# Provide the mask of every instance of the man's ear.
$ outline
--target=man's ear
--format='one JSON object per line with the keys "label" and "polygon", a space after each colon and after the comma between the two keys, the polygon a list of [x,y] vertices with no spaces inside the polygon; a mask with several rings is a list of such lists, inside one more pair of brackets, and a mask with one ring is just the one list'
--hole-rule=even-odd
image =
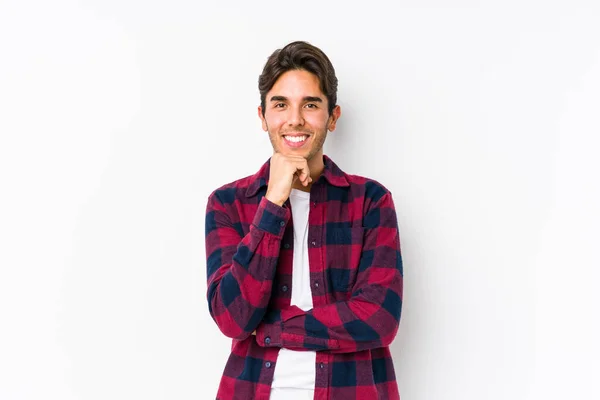
{"label": "man's ear", "polygon": [[329,131],[334,131],[336,127],[337,120],[340,118],[341,114],[341,107],[338,105],[336,105],[333,110],[329,118],[329,120],[327,128]]}
{"label": "man's ear", "polygon": [[265,131],[268,131],[268,129],[266,121],[263,115],[262,108],[262,106],[258,106],[258,115],[261,120],[262,125],[262,129]]}

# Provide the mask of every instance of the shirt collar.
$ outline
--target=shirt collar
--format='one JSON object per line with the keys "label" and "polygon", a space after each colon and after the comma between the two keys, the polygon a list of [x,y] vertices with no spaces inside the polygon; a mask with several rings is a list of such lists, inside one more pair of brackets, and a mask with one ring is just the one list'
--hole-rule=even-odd
{"label": "shirt collar", "polygon": [[[334,186],[341,187],[346,187],[350,186],[345,174],[327,155],[323,155],[324,169],[321,176],[325,178],[328,183]],[[270,172],[270,164],[271,158],[269,158],[262,166],[257,173],[251,176],[250,183],[246,191],[246,197],[252,197],[263,187],[268,185]]]}

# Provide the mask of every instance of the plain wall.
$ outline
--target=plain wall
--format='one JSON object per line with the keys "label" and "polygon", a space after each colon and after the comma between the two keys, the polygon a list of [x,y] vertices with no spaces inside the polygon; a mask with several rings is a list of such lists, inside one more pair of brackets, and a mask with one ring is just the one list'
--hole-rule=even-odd
{"label": "plain wall", "polygon": [[208,194],[220,185],[255,172],[271,156],[271,146],[259,123],[257,78],[270,52],[294,40],[306,40],[324,49],[336,67],[342,116],[324,151],[345,171],[377,179],[392,191],[398,212],[405,277],[404,303],[400,330],[392,348],[402,400],[600,399],[599,256],[600,9],[594,1],[536,1],[288,2],[114,1],[1,1],[0,9],[0,400],[213,399],[231,346],[207,313],[203,218]]}

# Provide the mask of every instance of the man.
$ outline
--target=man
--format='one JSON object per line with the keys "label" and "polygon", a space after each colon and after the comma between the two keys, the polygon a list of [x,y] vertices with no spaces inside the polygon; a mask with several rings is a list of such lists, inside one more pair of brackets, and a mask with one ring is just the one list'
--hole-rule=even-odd
{"label": "man", "polygon": [[322,150],[328,131],[334,131],[341,112],[337,99],[337,79],[331,62],[321,50],[305,42],[292,42],[270,56],[259,79],[261,102],[257,112],[275,151],[257,173],[223,186],[209,195],[206,216],[207,294],[210,314],[223,334],[233,339],[231,354],[226,364],[217,395],[219,400],[300,399],[345,400],[400,399],[389,347],[398,329],[402,303],[403,275],[397,219],[391,193],[377,181],[344,173]]}

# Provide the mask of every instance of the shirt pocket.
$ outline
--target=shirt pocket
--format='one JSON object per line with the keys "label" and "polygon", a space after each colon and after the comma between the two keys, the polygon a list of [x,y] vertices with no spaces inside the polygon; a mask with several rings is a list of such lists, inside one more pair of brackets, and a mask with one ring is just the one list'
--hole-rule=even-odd
{"label": "shirt pocket", "polygon": [[363,244],[365,229],[364,227],[336,227],[329,229],[326,233],[326,273],[328,280],[330,291],[346,295],[344,296],[335,296],[346,298],[351,296],[350,291],[356,280]]}

